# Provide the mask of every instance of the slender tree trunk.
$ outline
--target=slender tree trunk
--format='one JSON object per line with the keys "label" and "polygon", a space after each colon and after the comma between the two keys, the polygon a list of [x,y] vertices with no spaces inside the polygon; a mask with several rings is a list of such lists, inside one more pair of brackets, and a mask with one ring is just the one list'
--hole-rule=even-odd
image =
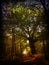
{"label": "slender tree trunk", "polygon": [[46,41],[44,39],[43,42],[43,50],[44,56],[45,58],[46,52],[46,43],[45,45]]}
{"label": "slender tree trunk", "polygon": [[2,23],[3,23],[2,13],[2,9],[1,4],[2,4],[2,0],[0,2],[0,58],[1,60],[4,56],[4,50],[5,52],[4,45],[4,35],[3,34],[4,32]]}
{"label": "slender tree trunk", "polygon": [[14,32],[14,28],[12,28],[12,60],[14,60],[15,52],[16,54],[15,45],[15,37]]}

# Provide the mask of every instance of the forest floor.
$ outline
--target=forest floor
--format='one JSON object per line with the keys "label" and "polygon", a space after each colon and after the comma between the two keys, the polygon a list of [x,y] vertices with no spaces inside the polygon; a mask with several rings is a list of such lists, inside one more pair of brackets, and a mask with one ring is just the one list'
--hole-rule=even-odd
{"label": "forest floor", "polygon": [[38,54],[40,53],[36,54],[35,54],[31,56],[24,56],[22,60],[22,62],[30,64],[28,63],[31,63],[31,65],[33,64],[34,65],[49,65],[49,61],[45,59],[44,54]]}
{"label": "forest floor", "polygon": [[10,65],[29,65],[27,64],[32,65],[49,65],[49,61],[46,60],[44,56],[44,54],[41,54],[37,53],[39,54],[35,54],[28,56],[30,55],[24,55],[20,58],[18,58],[14,60],[10,61],[11,60],[6,61],[8,60],[1,62],[0,61],[0,65],[2,64],[2,65],[6,64],[7,65],[7,64]]}

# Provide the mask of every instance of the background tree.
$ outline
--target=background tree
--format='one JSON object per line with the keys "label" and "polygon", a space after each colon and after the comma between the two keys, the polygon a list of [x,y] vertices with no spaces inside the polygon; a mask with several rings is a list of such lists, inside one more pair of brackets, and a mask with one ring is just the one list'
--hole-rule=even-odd
{"label": "background tree", "polygon": [[45,35],[47,39],[45,40],[47,41],[46,48],[47,46],[46,50],[48,50],[44,53],[46,53],[46,58],[49,59],[49,0],[40,0],[41,4],[43,5],[44,11],[44,17],[43,15],[44,19],[44,20],[47,26],[46,27],[46,34]]}

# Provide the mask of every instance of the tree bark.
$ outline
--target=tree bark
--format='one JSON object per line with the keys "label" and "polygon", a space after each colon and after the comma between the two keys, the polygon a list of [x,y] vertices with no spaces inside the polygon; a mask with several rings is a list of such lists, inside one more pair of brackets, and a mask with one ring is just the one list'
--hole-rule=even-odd
{"label": "tree bark", "polygon": [[44,18],[44,19],[47,26],[46,27],[46,40],[47,42],[46,46],[46,50],[45,54],[46,52],[45,58],[48,59],[49,59],[49,9],[44,12],[45,13]]}
{"label": "tree bark", "polygon": [[12,28],[12,61],[13,60],[14,60],[13,56],[14,57],[16,53],[15,44],[15,37],[14,32],[14,28]]}
{"label": "tree bark", "polygon": [[28,40],[29,40],[30,48],[31,48],[31,52],[32,54],[36,53],[35,46],[34,42],[35,44],[35,40],[34,39],[30,37]]}
{"label": "tree bark", "polygon": [[1,0],[0,4],[1,2],[0,7],[0,58],[1,60],[4,56],[4,50],[5,52],[4,45],[4,35],[3,34],[4,32],[3,28],[3,24],[2,24],[3,22],[2,11],[1,3],[2,5],[2,0]]}

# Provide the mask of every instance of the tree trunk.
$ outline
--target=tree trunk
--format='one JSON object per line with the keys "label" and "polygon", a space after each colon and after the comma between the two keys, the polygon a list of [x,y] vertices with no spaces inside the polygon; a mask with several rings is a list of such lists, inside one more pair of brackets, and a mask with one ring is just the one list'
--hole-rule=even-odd
{"label": "tree trunk", "polygon": [[12,60],[14,60],[14,57],[16,53],[15,44],[15,38],[14,31],[15,33],[14,28],[12,28]]}
{"label": "tree trunk", "polygon": [[46,48],[45,51],[46,49],[45,54],[45,59],[49,60],[49,41],[47,40],[46,39],[47,44],[46,42]]}
{"label": "tree trunk", "polygon": [[43,40],[43,48],[44,58],[46,54],[46,42],[47,41]]}
{"label": "tree trunk", "polygon": [[3,34],[4,32],[2,23],[3,23],[2,13],[2,9],[1,4],[2,4],[2,0],[1,0],[0,4],[1,2],[0,7],[0,58],[1,60],[4,56],[4,50],[5,52],[4,45],[4,35]]}
{"label": "tree trunk", "polygon": [[35,49],[34,42],[29,41],[31,50],[31,53],[34,54],[35,53]]}
{"label": "tree trunk", "polygon": [[31,52],[33,55],[36,51],[35,50],[35,43],[34,45],[35,42],[33,38],[29,38],[29,42],[31,50]]}
{"label": "tree trunk", "polygon": [[47,40],[46,49],[46,53],[45,51],[46,55],[45,55],[47,60],[48,58],[49,60],[49,10],[47,10],[43,13],[45,13],[45,17],[44,15],[45,19],[44,17],[47,27],[46,28],[46,42]]}

